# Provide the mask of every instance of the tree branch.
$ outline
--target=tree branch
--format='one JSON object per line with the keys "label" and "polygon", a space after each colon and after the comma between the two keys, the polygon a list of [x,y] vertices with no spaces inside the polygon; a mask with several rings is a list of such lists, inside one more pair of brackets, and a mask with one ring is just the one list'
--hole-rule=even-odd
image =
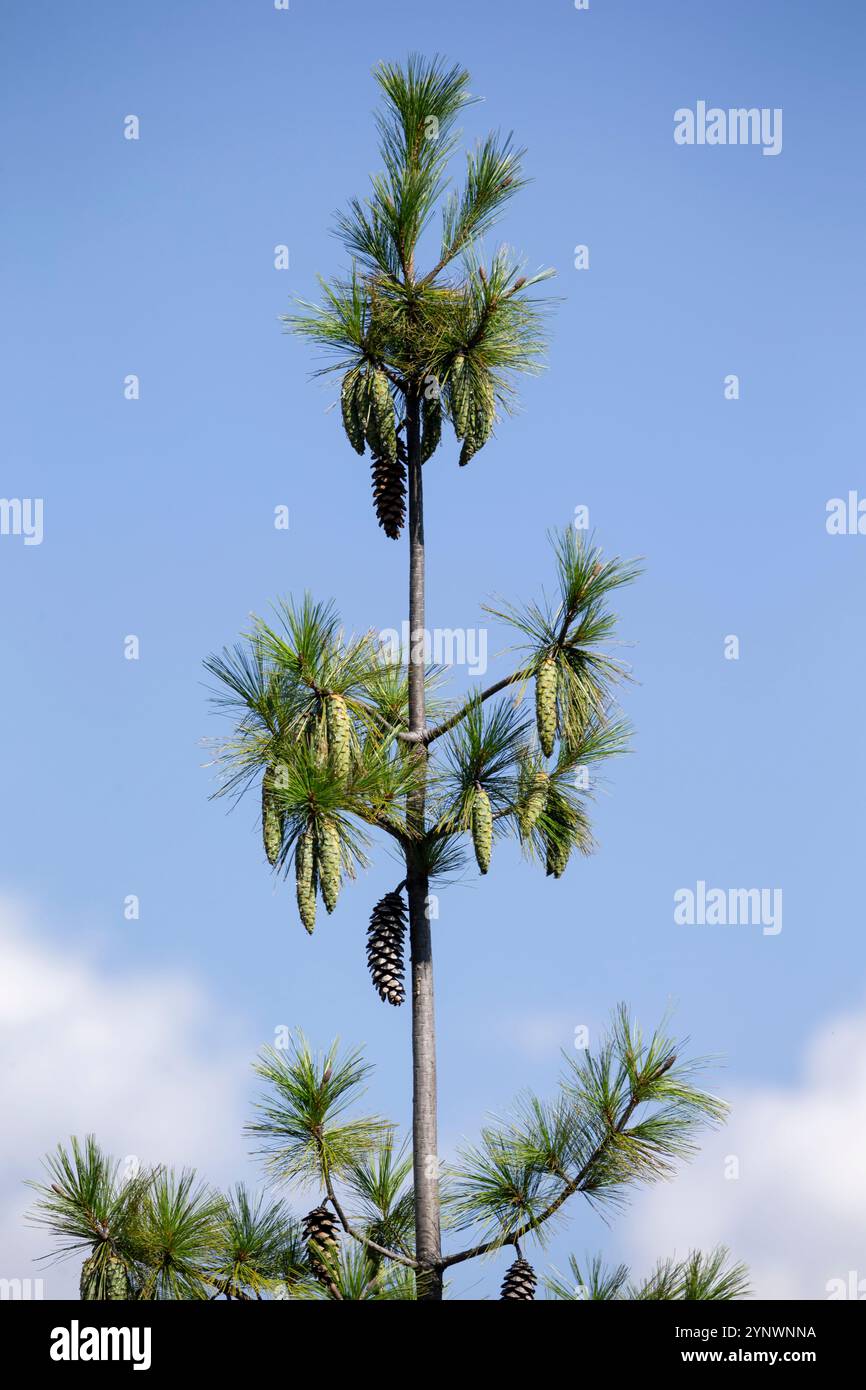
{"label": "tree branch", "polygon": [[427,745],[457,725],[467,714],[473,703],[485,701],[509,686],[531,675],[531,668],[522,668],[496,682],[471,698],[453,714],[444,720],[420,733],[406,732],[398,732],[396,736],[402,741]]}
{"label": "tree branch", "polygon": [[[563,1187],[540,1216],[529,1219],[515,1231],[499,1239],[490,1240],[465,1251],[444,1258],[439,1267],[443,1270],[451,1266],[485,1254],[507,1245],[517,1246],[520,1239],[544,1223],[559,1210],[569,1198],[584,1187],[587,1179],[604,1155],[614,1138],[622,1133],[643,1098],[632,1088],[628,1102],[616,1124],[609,1130],[578,1173],[573,1178],[565,1180]],[[657,1068],[650,1079],[656,1080],[673,1066],[676,1059],[673,1055]]]}
{"label": "tree branch", "polygon": [[344,1230],[357,1241],[381,1256],[403,1265],[414,1270],[418,1268],[418,1263],[414,1258],[406,1256],[378,1244],[354,1229],[350,1224],[335,1194],[329,1173],[325,1172],[324,1177],[327,1195]]}

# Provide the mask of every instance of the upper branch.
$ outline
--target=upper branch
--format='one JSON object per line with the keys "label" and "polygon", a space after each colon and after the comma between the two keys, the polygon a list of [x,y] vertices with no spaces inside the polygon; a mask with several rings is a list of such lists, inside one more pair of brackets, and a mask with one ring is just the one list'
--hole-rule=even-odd
{"label": "upper branch", "polygon": [[421,732],[398,732],[397,737],[404,741],[427,745],[457,725],[464,718],[474,703],[485,701],[509,686],[531,675],[530,668],[522,668],[499,680],[463,704],[456,712],[437,724]]}

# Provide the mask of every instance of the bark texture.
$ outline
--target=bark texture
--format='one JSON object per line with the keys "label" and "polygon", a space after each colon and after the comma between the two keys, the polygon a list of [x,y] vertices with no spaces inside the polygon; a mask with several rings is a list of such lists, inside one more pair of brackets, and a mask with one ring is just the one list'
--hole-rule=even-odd
{"label": "bark texture", "polygon": [[[421,1265],[417,1277],[419,1301],[439,1301],[442,1297],[437,1101],[434,989],[431,933],[428,912],[429,878],[422,862],[411,850],[407,856],[407,893],[409,910],[411,969],[413,1076],[413,1140],[416,1225],[416,1255]],[[409,730],[420,735],[426,727],[424,640],[425,618],[425,560],[419,392],[410,392],[407,398],[407,452],[409,483],[409,540],[410,562],[409,599]],[[408,812],[411,826],[422,835],[425,827],[425,780],[409,797]],[[426,769],[427,747],[421,742],[414,744],[412,753]]]}

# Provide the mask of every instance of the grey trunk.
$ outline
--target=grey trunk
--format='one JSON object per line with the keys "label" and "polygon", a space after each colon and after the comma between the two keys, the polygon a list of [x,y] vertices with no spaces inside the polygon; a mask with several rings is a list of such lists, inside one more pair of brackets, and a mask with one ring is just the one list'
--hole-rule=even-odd
{"label": "grey trunk", "polygon": [[[429,879],[425,868],[411,853],[407,857],[407,885],[410,927],[413,1071],[413,1135],[416,1255],[422,1268],[418,1271],[418,1298],[422,1301],[439,1301],[442,1297],[441,1257],[434,994],[432,946],[428,906]],[[409,730],[420,734],[426,728],[424,639],[425,619],[425,567],[422,466],[420,460],[420,396],[414,391],[407,395],[407,433],[410,571],[409,602]],[[410,795],[407,810],[411,825],[423,835],[425,824],[426,747],[419,743],[413,751],[425,771],[420,787]]]}

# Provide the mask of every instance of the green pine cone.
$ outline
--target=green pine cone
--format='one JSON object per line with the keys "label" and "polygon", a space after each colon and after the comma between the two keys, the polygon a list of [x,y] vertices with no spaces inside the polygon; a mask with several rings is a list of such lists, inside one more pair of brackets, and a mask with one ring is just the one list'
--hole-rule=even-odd
{"label": "green pine cone", "polygon": [[129,1276],[127,1267],[124,1261],[116,1254],[111,1254],[108,1259],[105,1281],[106,1289],[106,1299],[111,1300],[126,1300],[130,1298]]}
{"label": "green pine cone", "polygon": [[550,657],[546,657],[542,662],[536,675],[536,715],[538,734],[542,750],[546,757],[551,756],[554,747],[557,723],[557,698],[558,676],[556,662]]}
{"label": "green pine cone", "polygon": [[[100,1260],[99,1253],[93,1253],[83,1264],[79,1284],[80,1298],[87,1301],[126,1300],[130,1299],[130,1285],[128,1267],[121,1257],[113,1253],[109,1253],[104,1263],[104,1270],[102,1282],[99,1274]],[[105,1291],[100,1293],[100,1283]]]}
{"label": "green pine cone", "polygon": [[374,368],[367,376],[367,396],[369,403],[366,427],[366,437],[372,451],[392,463],[397,461],[397,442],[393,403],[387,377],[380,369]]}
{"label": "green pine cone", "polygon": [[81,1300],[97,1300],[99,1296],[97,1291],[98,1285],[96,1267],[97,1263],[95,1254],[85,1260],[81,1270],[79,1287]]}
{"label": "green pine cone", "polygon": [[341,856],[339,836],[336,827],[332,821],[325,819],[319,825],[317,862],[319,882],[326,909],[329,914],[334,911],[339,893],[341,878]]}
{"label": "green pine cone", "polygon": [[495,421],[495,394],[493,384],[489,376],[485,374],[479,383],[477,388],[475,406],[475,426],[477,435],[481,441],[479,447],[486,443],[492,433]]}
{"label": "green pine cone", "polygon": [[326,712],[328,745],[335,775],[342,780],[347,779],[350,769],[351,725],[345,698],[339,694],[330,694],[326,700]]}
{"label": "green pine cone", "polygon": [[467,425],[459,462],[464,467],[470,460],[486,443],[492,432],[495,415],[495,400],[492,383],[486,375],[476,381],[473,390]]}
{"label": "green pine cone", "polygon": [[546,819],[549,827],[545,834],[546,858],[546,872],[548,876],[561,877],[567,867],[574,844],[576,825],[576,815],[574,810],[565,798],[552,788],[547,796]]}
{"label": "green pine cone", "polygon": [[262,832],[265,851],[269,864],[274,865],[278,859],[282,843],[282,820],[273,791],[273,780],[274,768],[271,764],[265,771],[262,781]]}
{"label": "green pine cone", "polygon": [[459,459],[459,466],[462,467],[466,466],[477,451],[477,446],[473,438],[467,435],[463,442]]}
{"label": "green pine cone", "polygon": [[536,773],[527,796],[519,812],[519,820],[521,832],[524,838],[529,837],[545,807],[547,801],[549,782],[549,775],[545,770],[539,769]]}
{"label": "green pine cone", "polygon": [[428,397],[424,395],[422,403],[422,422],[421,463],[425,463],[433,454],[441,441],[442,408],[440,398],[436,397]]}
{"label": "green pine cone", "polygon": [[570,848],[568,844],[548,837],[546,847],[546,876],[553,876],[558,879],[564,872],[570,857]]}
{"label": "green pine cone", "polygon": [[471,402],[464,355],[458,354],[454,359],[450,375],[450,393],[452,416],[455,434],[458,439],[464,439],[470,422]]}
{"label": "green pine cone", "polygon": [[471,815],[471,825],[474,850],[479,869],[482,875],[488,872],[491,856],[493,821],[489,797],[486,791],[479,786],[476,790]]}
{"label": "green pine cone", "polygon": [[326,712],[319,715],[311,733],[311,740],[315,753],[315,759],[317,763],[324,763],[328,761],[329,751],[327,716]]}
{"label": "green pine cone", "polygon": [[351,446],[359,455],[363,455],[365,450],[365,437],[359,390],[361,379],[358,368],[353,368],[344,376],[341,388],[341,405],[343,425],[348,440]]}
{"label": "green pine cone", "polygon": [[316,912],[316,885],[314,839],[312,828],[308,827],[298,839],[295,852],[296,895],[299,914],[306,931],[310,934],[314,932]]}

